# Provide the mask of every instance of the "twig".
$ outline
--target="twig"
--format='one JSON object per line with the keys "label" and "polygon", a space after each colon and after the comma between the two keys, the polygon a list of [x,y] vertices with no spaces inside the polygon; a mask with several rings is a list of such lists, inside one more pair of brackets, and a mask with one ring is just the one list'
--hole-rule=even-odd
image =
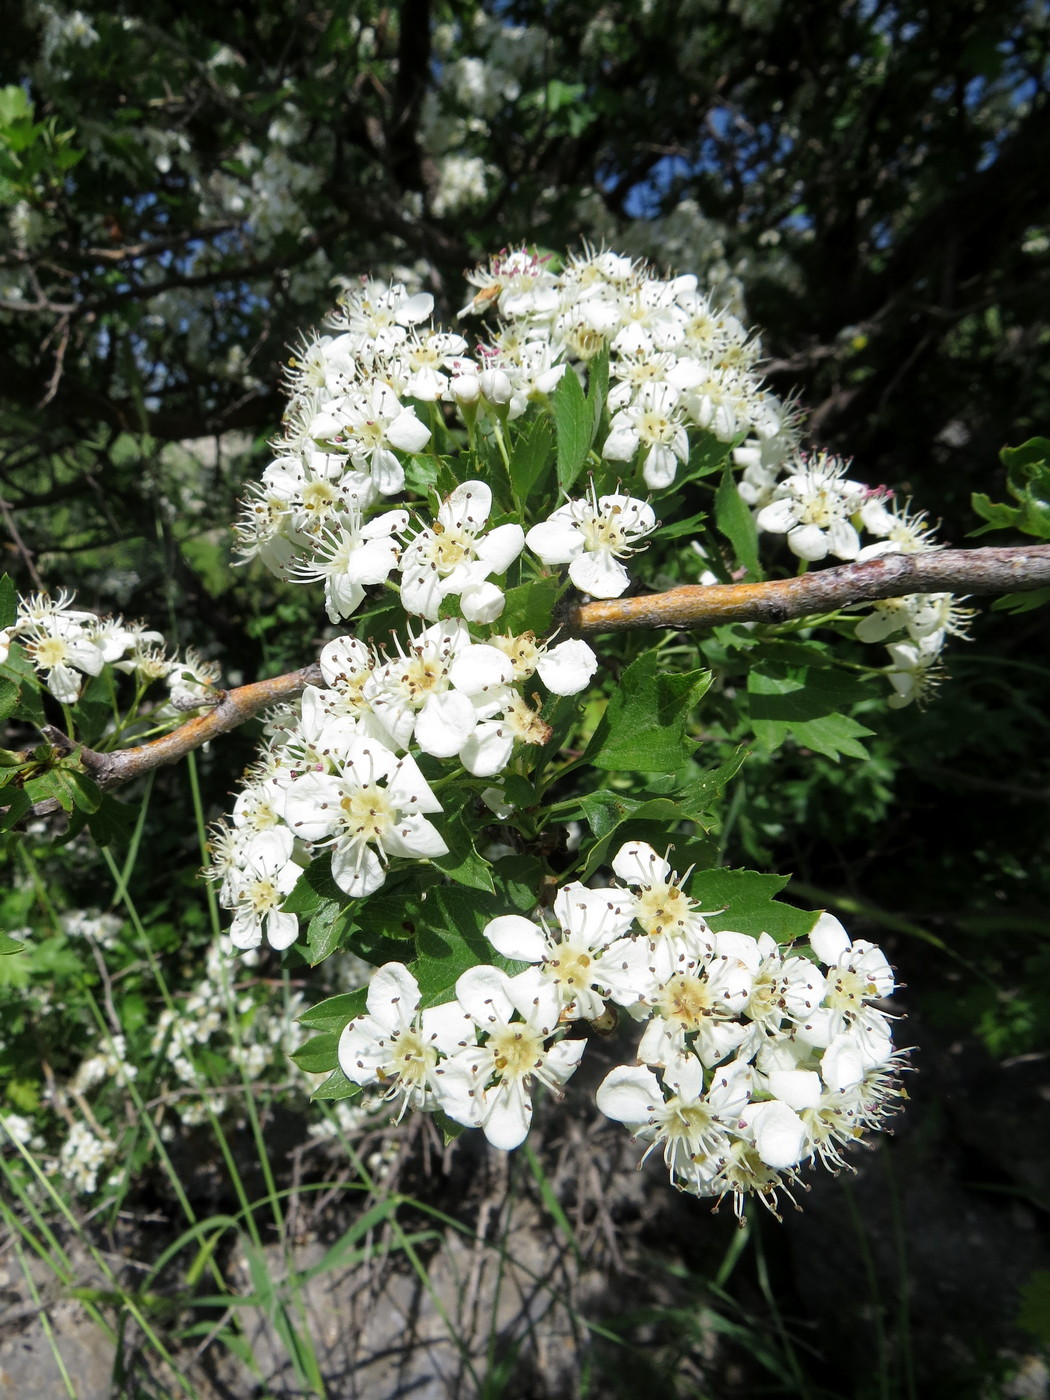
{"label": "twig", "polygon": [[0,510],[7,528],[30,577],[35,587],[41,592],[45,591],[43,583],[37,570],[32,556],[19,532],[8,502],[0,496]]}
{"label": "twig", "polygon": [[[702,629],[734,621],[781,622],[861,603],[918,593],[947,591],[977,596],[1050,587],[1050,545],[1030,546],[937,551],[915,556],[894,555],[870,561],[834,567],[795,578],[750,584],[683,586],[664,593],[581,604],[562,618],[562,631],[581,636],[630,629]],[[319,665],[313,664],[291,673],[218,693],[215,705],[170,733],[141,746],[104,754],[84,747],[78,751],[83,768],[103,791],[118,786],[160,766],[172,764],[211,740],[241,725],[269,706],[299,696],[308,685],[324,685]],[[46,726],[45,738],[64,753],[74,752],[75,746],[61,731]],[[57,801],[37,803],[31,815],[43,815],[57,809]]]}
{"label": "twig", "polygon": [[578,606],[564,618],[564,630],[582,636],[608,631],[663,628],[700,629],[735,621],[777,623],[865,602],[914,594],[945,591],[974,596],[1033,590],[1050,585],[1050,544],[1037,546],[936,551],[918,555],[890,555],[878,559],[824,569],[795,578],[751,584],[682,586],[660,594],[591,602]]}

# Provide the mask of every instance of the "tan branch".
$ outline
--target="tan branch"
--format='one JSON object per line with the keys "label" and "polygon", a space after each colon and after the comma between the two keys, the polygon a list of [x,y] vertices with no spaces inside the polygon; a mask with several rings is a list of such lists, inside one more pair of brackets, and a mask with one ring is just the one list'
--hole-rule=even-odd
{"label": "tan branch", "polygon": [[[196,716],[172,732],[137,747],[106,753],[84,748],[80,750],[80,760],[84,770],[103,791],[121,785],[157,767],[173,764],[211,740],[238,727],[268,707],[296,697],[309,685],[324,685],[319,665],[312,664],[297,671],[218,693],[216,702],[203,714]],[[76,747],[59,731],[49,728],[44,734],[54,746],[71,752]],[[34,809],[36,815],[45,810],[54,810],[57,804],[49,802]]]}
{"label": "tan branch", "polygon": [[[937,551],[915,556],[898,555],[820,570],[800,577],[763,583],[680,587],[665,593],[581,604],[562,619],[562,630],[582,635],[629,629],[701,629],[732,621],[781,622],[858,603],[916,593],[948,591],[967,595],[988,595],[1050,587],[1050,544],[1024,547]],[[271,705],[297,697],[308,685],[324,685],[319,666],[314,664],[281,676],[220,692],[214,706],[167,735],[137,747],[109,753],[80,749],[82,766],[102,790],[113,788],[160,766],[174,763],[209,741],[237,727]],[[56,747],[72,752],[74,747],[60,731],[49,729],[44,736]],[[50,800],[33,808],[36,815],[55,810],[58,804]]]}
{"label": "tan branch", "polygon": [[790,579],[747,584],[681,586],[664,593],[580,604],[564,618],[564,630],[580,635],[631,629],[700,629],[738,620],[775,623],[831,611],[848,605],[917,593],[944,592],[977,596],[1050,587],[1050,544],[1018,547],[936,551],[918,555],[896,555],[823,569]]}

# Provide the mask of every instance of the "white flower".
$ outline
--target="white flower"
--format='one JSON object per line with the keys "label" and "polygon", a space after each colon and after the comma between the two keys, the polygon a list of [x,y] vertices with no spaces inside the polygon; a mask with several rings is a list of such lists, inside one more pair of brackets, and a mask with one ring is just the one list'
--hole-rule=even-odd
{"label": "white flower", "polygon": [[56,617],[47,622],[43,621],[29,625],[24,643],[27,654],[38,671],[46,675],[47,688],[56,700],[64,704],[74,704],[80,696],[83,674],[98,676],[106,662],[102,650],[78,629],[74,631],[72,626],[61,626],[61,620]]}
{"label": "white flower", "polygon": [[505,654],[492,645],[471,643],[464,623],[455,620],[436,623],[417,637],[409,636],[407,648],[382,666],[376,668],[364,683],[362,693],[395,746],[406,748],[412,736],[423,751],[436,757],[451,758],[461,753],[480,721],[498,713],[507,699],[506,687],[512,675],[512,664]]}
{"label": "white flower", "polygon": [[649,504],[619,493],[595,498],[592,487],[591,497],[567,502],[542,523],[532,527],[526,536],[526,543],[546,565],[569,564],[569,576],[576,587],[596,598],[619,597],[631,583],[627,570],[619,561],[638,551],[635,541],[653,532],[658,523]]}
{"label": "white flower", "polygon": [[491,573],[503,574],[524,548],[524,533],[520,525],[510,522],[481,537],[491,511],[492,497],[490,488],[482,481],[470,480],[457,487],[439,508],[434,527],[421,531],[405,548],[401,562],[401,601],[406,611],[437,621],[443,598],[459,594],[462,616],[473,622],[492,622],[503,611],[504,594],[487,580]]}
{"label": "white flower", "polygon": [[311,434],[318,439],[337,439],[348,448],[355,467],[368,470],[376,489],[383,495],[391,495],[403,490],[405,470],[395,452],[418,453],[425,447],[431,431],[417,418],[413,409],[404,407],[389,386],[373,381],[367,391],[353,393],[342,399],[335,400],[310,423]]}
{"label": "white flower", "polygon": [[352,614],[364,599],[366,586],[384,583],[397,564],[399,551],[393,535],[406,527],[408,517],[405,511],[390,511],[363,523],[359,512],[351,509],[331,527],[321,530],[312,544],[313,558],[296,561],[288,566],[287,573],[292,580],[306,582],[324,581],[326,610],[331,621],[336,623]]}
{"label": "white flower", "polygon": [[536,660],[536,669],[545,686],[554,694],[567,696],[579,693],[587,686],[598,667],[598,659],[592,648],[580,639],[569,639],[553,647],[548,647],[539,653]]}
{"label": "white flower", "polygon": [[863,524],[870,533],[883,537],[877,543],[865,546],[857,557],[862,561],[892,553],[917,554],[933,551],[944,547],[934,541],[936,527],[927,525],[927,512],[911,512],[910,503],[896,509],[889,494],[880,488],[870,493],[860,512]]}
{"label": "white flower", "polygon": [[667,975],[678,968],[683,957],[696,963],[706,960],[713,953],[715,939],[696,903],[685,891],[684,884],[689,875],[678,876],[647,842],[628,842],[620,848],[612,862],[613,871],[629,885],[638,889],[634,916],[644,930],[654,951],[663,942],[669,954],[665,970]]}
{"label": "white flower", "polygon": [[234,905],[234,915],[230,931],[231,940],[236,948],[245,949],[259,946],[264,935],[272,947],[282,950],[294,942],[298,933],[298,919],[294,913],[281,912],[281,906],[302,873],[302,867],[292,858],[293,836],[287,828],[281,827],[255,833],[243,851],[243,869],[229,876]]}
{"label": "white flower", "polygon": [[887,646],[892,664],[886,673],[894,692],[886,702],[890,708],[902,708],[916,700],[921,705],[932,690],[939,684],[944,672],[939,663],[942,641],[935,635],[920,642],[892,643]]}
{"label": "white flower", "polygon": [[715,1071],[705,1093],[703,1065],[689,1055],[676,1063],[668,1097],[653,1071],[641,1066],[619,1066],[608,1074],[596,1092],[597,1106],[606,1116],[626,1124],[635,1138],[649,1144],[642,1160],[661,1144],[672,1184],[700,1195],[712,1194],[711,1184],[731,1150],[732,1138],[750,1101],[751,1075],[749,1067],[739,1059]]}
{"label": "white flower", "polygon": [[[687,1045],[691,1040],[693,1053],[706,1065],[715,1065],[742,1044],[747,1032],[738,1018],[749,998],[753,982],[753,969],[745,959],[756,961],[746,935],[723,932],[715,935],[713,955],[699,967],[688,963],[666,977],[654,968],[648,984],[640,987],[640,995],[653,1012],[638,1047],[638,1059],[653,1065],[668,1065],[686,1053]],[[654,963],[659,958],[662,945],[658,945]],[[610,957],[618,951],[618,945],[613,946]]]}
{"label": "white flower", "polygon": [[864,940],[851,941],[839,920],[829,913],[823,913],[808,936],[811,946],[827,969],[825,976],[826,990],[820,1006],[796,1025],[796,1036],[805,1045],[828,1047],[837,1035],[849,1031],[857,1037],[862,1051],[872,1064],[884,1062],[891,1037],[887,1016],[867,1003],[892,995],[894,988],[893,972],[885,956],[877,946]]}
{"label": "white flower", "polygon": [[554,906],[557,931],[544,924],[542,928],[520,915],[504,915],[489,922],[483,932],[494,947],[506,957],[537,964],[542,975],[557,991],[562,1018],[597,1020],[604,1012],[608,989],[602,974],[601,952],[629,928],[633,914],[633,900],[623,892],[610,889],[590,889],[575,881],[559,890]]}
{"label": "white flower", "polygon": [[407,1108],[428,1109],[435,1107],[437,1079],[444,1057],[453,1056],[474,1040],[474,1022],[456,1000],[419,1012],[420,992],[415,978],[404,965],[390,962],[377,970],[369,982],[366,1000],[367,1013],[351,1021],[341,1033],[338,1049],[339,1065],[348,1079],[359,1085],[383,1084],[386,1099],[401,1098],[399,1120]]}
{"label": "white flower", "polygon": [[674,480],[678,464],[688,462],[689,444],[682,414],[678,407],[678,393],[669,383],[644,384],[636,399],[614,415],[601,455],[608,460],[630,462],[640,446],[644,450],[643,477],[649,489],[660,489],[669,486]]}
{"label": "white flower", "polygon": [[864,487],[845,478],[846,464],[826,454],[819,454],[814,460],[805,462],[774,489],[772,501],[757,512],[756,521],[758,528],[769,532],[786,534],[789,548],[799,557],[809,561],[820,561],[830,553],[844,560],[856,559],[860,551],[860,538],[850,518],[860,509],[864,499]]}
{"label": "white flower", "polygon": [[465,972],[456,983],[456,996],[486,1036],[484,1046],[463,1052],[463,1062],[476,1078],[477,1090],[471,1093],[448,1072],[443,1079],[442,1107],[457,1121],[480,1125],[491,1144],[506,1151],[518,1147],[527,1135],[532,1117],[531,1086],[535,1079],[557,1094],[576,1068],[586,1046],[583,1040],[560,1040],[548,1049],[547,1042],[557,1027],[559,1012],[558,991],[532,970],[512,979],[495,967],[480,965]]}
{"label": "white flower", "polygon": [[390,857],[431,858],[448,854],[448,846],[423,814],[441,812],[441,806],[410,756],[398,757],[375,739],[355,738],[332,774],[311,772],[289,785],[285,800],[285,819],[293,832],[305,841],[332,845],[332,879],[349,896],[358,898],[374,892],[385,882],[384,866]]}

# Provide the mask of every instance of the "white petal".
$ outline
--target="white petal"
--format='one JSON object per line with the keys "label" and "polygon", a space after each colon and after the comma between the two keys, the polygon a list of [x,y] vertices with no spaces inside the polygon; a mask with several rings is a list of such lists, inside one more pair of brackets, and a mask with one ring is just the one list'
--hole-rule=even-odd
{"label": "white petal", "polygon": [[547,566],[568,563],[583,552],[585,541],[582,533],[569,518],[558,519],[556,514],[546,521],[531,528],[526,535],[526,544]]}
{"label": "white petal", "polygon": [[385,883],[385,872],[377,854],[370,847],[361,852],[354,848],[344,846],[335,848],[332,858],[332,872],[334,881],[345,893],[354,898],[361,898],[378,890]]}
{"label": "white petal", "polygon": [[533,923],[523,916],[512,914],[498,917],[490,921],[483,930],[485,936],[497,951],[509,958],[531,963],[541,962],[546,953],[546,939],[542,931]]}
{"label": "white petal", "polygon": [[598,667],[598,658],[587,643],[579,639],[570,639],[542,653],[537,659],[537,670],[542,681],[553,694],[565,696],[580,693],[588,684]]}
{"label": "white petal", "polygon": [[420,1001],[420,991],[414,975],[402,964],[393,961],[378,968],[369,983],[366,1002],[369,1014],[387,1031],[398,1029],[404,1020],[410,1021]]}
{"label": "white petal", "polygon": [[485,624],[495,621],[503,612],[505,605],[505,596],[499,588],[490,582],[480,582],[463,588],[460,592],[460,609],[462,614],[468,621]]}
{"label": "white petal", "polygon": [[296,939],[298,935],[298,917],[293,913],[278,912],[271,912],[267,919],[266,933],[268,942],[276,949],[281,950],[290,946]]}
{"label": "white petal", "polygon": [[753,1105],[750,1111],[750,1121],[754,1134],[755,1145],[762,1162],[775,1170],[784,1170],[797,1165],[801,1156],[806,1136],[805,1126],[797,1114],[784,1103],[774,1100],[769,1102]]}
{"label": "white petal", "polygon": [[850,938],[840,921],[830,913],[824,911],[817,920],[808,936],[810,944],[822,963],[828,966],[835,966],[838,962],[840,955],[851,946]]}
{"label": "white petal", "polygon": [[439,509],[439,520],[447,528],[467,528],[476,533],[484,526],[490,513],[492,500],[491,491],[487,484],[479,480],[469,480],[458,485]]}
{"label": "white petal", "polygon": [[637,450],[639,442],[639,435],[632,426],[625,426],[611,432],[605,442],[601,454],[606,460],[627,462],[631,461]]}
{"label": "white petal", "polygon": [[595,598],[611,598],[620,596],[629,585],[630,579],[627,570],[610,554],[604,551],[587,553],[572,560],[569,567],[569,577],[577,588]]}
{"label": "white petal", "polygon": [[475,728],[477,721],[477,713],[468,696],[454,690],[429,696],[416,720],[415,738],[423,752],[439,758],[450,758],[457,755]]}
{"label": "white petal", "polygon": [[478,544],[476,549],[477,557],[486,564],[489,572],[503,573],[520,554],[525,546],[525,535],[521,526],[515,523],[508,523],[489,532]]}
{"label": "white petal", "polygon": [[821,1087],[820,1076],[814,1071],[780,1069],[772,1071],[767,1077],[770,1092],[780,1101],[797,1111],[809,1108],[818,1108],[821,1096]]}
{"label": "white petal", "polygon": [[482,1125],[485,1136],[492,1145],[502,1150],[512,1150],[523,1142],[528,1133],[532,1116],[532,1105],[527,1091],[521,1082],[516,1080],[503,1082],[491,1095],[489,1108]]}
{"label": "white petal", "polygon": [[401,816],[396,827],[386,832],[384,836],[384,846],[389,855],[409,858],[432,859],[448,854],[449,848],[433,824],[420,815]]}
{"label": "white petal", "polygon": [[495,1019],[507,1021],[513,1012],[513,1005],[507,990],[508,977],[498,969],[489,965],[478,965],[461,975],[456,984],[456,997],[482,1029],[488,1029]]}
{"label": "white petal", "polygon": [[653,1071],[643,1067],[618,1066],[608,1074],[596,1092],[597,1106],[606,1116],[626,1124],[634,1125],[647,1123],[664,1105],[664,1097]]}
{"label": "white petal", "polygon": [[431,435],[430,429],[418,419],[412,410],[406,408],[387,426],[386,437],[391,446],[407,452],[419,452],[425,447]]}
{"label": "white petal", "polygon": [[819,561],[827,556],[829,546],[827,537],[817,524],[799,525],[788,531],[787,540],[788,546],[796,556],[811,562]]}
{"label": "white petal", "polygon": [[490,687],[509,684],[513,677],[513,664],[507,654],[496,647],[485,643],[471,644],[458,653],[449,670],[449,679],[456,690],[470,696],[478,695]]}

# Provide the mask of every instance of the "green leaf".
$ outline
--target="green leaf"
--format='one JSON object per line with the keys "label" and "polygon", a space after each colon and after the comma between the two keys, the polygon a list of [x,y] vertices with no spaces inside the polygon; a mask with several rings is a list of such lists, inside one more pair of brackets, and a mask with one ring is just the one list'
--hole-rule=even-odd
{"label": "green leaf", "polygon": [[482,929],[494,917],[508,911],[502,901],[468,889],[454,887],[434,889],[428,901],[431,921],[419,934],[419,957],[409,966],[419,983],[423,1007],[440,1004],[453,998],[456,980],[471,967],[486,962],[515,972],[521,966],[499,956],[483,936]]}
{"label": "green leaf", "polygon": [[717,868],[694,872],[688,890],[705,911],[725,910],[720,913],[709,912],[707,921],[715,931],[732,930],[756,937],[766,931],[780,943],[807,936],[819,915],[780,902],[775,898],[789,882],[789,877],[738,869]]}
{"label": "green leaf", "polygon": [[861,684],[832,670],[786,668],[768,664],[751,668],[748,674],[751,722],[758,742],[770,753],[778,748],[790,733],[799,745],[837,760],[840,755],[864,759],[869,755],[861,741],[873,732],[841,711],[867,693]]}
{"label": "green leaf", "polygon": [[350,922],[350,912],[334,901],[325,900],[310,917],[307,927],[307,943],[310,965],[315,966],[324,960],[342,944],[344,934]]}
{"label": "green leaf", "polygon": [[1024,592],[1012,592],[994,600],[991,605],[990,611],[1006,611],[1015,615],[1031,611],[1038,607],[1050,602],[1050,586]]}
{"label": "green leaf", "polygon": [[20,85],[11,84],[0,88],[0,125],[7,127],[21,121],[31,121],[34,110],[33,105],[25,91]]}
{"label": "green leaf", "polygon": [[449,849],[448,855],[432,858],[432,864],[444,874],[458,884],[489,893],[494,892],[490,865],[478,853],[474,844],[473,835],[476,824],[468,820],[464,815],[471,808],[474,799],[472,791],[466,790],[450,795],[444,799],[444,818],[441,824],[441,833]]}
{"label": "green leaf", "polygon": [[88,826],[94,840],[100,846],[115,844],[119,846],[126,846],[130,844],[136,825],[136,813],[134,808],[128,804],[120,801],[108,794],[102,794],[98,808],[88,816]]}
{"label": "green leaf", "polygon": [[1019,504],[1015,506],[992,502],[985,493],[973,493],[971,500],[974,512],[990,523],[971,532],[971,536],[978,536],[995,529],[1012,528],[1041,539],[1050,539],[1050,438],[1036,437],[1015,448],[1003,448],[999,457],[1007,469],[1007,489]]}
{"label": "green leaf", "polygon": [[[739,770],[747,756],[747,749],[741,748],[722,765],[680,784],[669,794],[643,793],[633,796],[602,789],[580,798],[580,811],[597,841],[590,850],[581,878],[588,879],[608,858],[610,850],[628,840],[646,840],[660,849],[685,821],[703,825],[722,790]],[[688,863],[701,858],[699,850]],[[710,853],[704,848],[703,857],[709,859]]]}
{"label": "green leaf", "polygon": [[20,685],[20,694],[14,713],[16,718],[24,720],[40,729],[48,723],[42,699],[40,683],[35,668],[18,642],[12,642],[7,659],[2,668],[7,678],[14,678]]}
{"label": "green leaf", "polygon": [[0,933],[0,956],[7,956],[25,951],[25,946],[20,940],[12,938],[4,933]]}
{"label": "green leaf", "polygon": [[512,489],[520,512],[528,515],[528,504],[533,492],[541,489],[555,463],[554,433],[548,420],[544,416],[533,419],[515,440],[510,459],[509,472]]}
{"label": "green leaf", "polygon": [[503,857],[493,865],[494,882],[498,899],[508,907],[518,912],[527,914],[533,910],[539,901],[546,872],[545,864],[534,856],[522,853]]}
{"label": "green leaf", "polygon": [[17,592],[13,580],[5,573],[0,578],[0,629],[4,629],[13,625],[17,616]]}
{"label": "green leaf", "polygon": [[[659,534],[660,542],[688,535],[696,535],[709,517],[708,512],[700,512],[686,518],[675,518],[672,523],[665,525],[661,523]],[[673,510],[673,502],[665,501],[661,503],[661,510],[667,510],[670,515]],[[697,565],[699,568],[699,560],[696,560]]]}
{"label": "green leaf", "polygon": [[562,376],[551,397],[556,429],[557,447],[557,479],[560,490],[568,491],[576,481],[586,460],[591,445],[593,425],[591,412],[576,374],[570,366]]}
{"label": "green leaf", "polygon": [[21,820],[31,809],[33,804],[23,788],[12,789],[8,787],[2,794],[2,800],[7,810],[0,811],[0,830],[6,830],[11,828]]}
{"label": "green leaf", "polygon": [[363,987],[351,992],[338,994],[325,1000],[302,1013],[296,1018],[297,1022],[307,1028],[327,1033],[339,1033],[350,1021],[365,1012],[367,988]]}
{"label": "green leaf", "polygon": [[1044,1345],[1050,1345],[1050,1270],[1035,1270],[1028,1281],[1020,1290],[1020,1307],[1017,1318],[1017,1326],[1036,1337]]}
{"label": "green leaf", "polygon": [[13,681],[0,677],[0,719],[5,719],[11,715],[18,705],[20,696],[20,687]]}
{"label": "green leaf", "polygon": [[726,460],[722,480],[715,494],[715,518],[718,528],[733,546],[736,556],[753,580],[760,581],[764,576],[759,562],[757,532],[751,511],[739,493],[730,460]]}
{"label": "green leaf", "polygon": [[347,897],[334,881],[331,872],[331,852],[325,852],[313,860],[300,876],[292,890],[285,899],[282,906],[283,911],[304,915],[312,915],[325,903],[346,904]]}
{"label": "green leaf", "polygon": [[311,1095],[312,1100],[327,1100],[332,1101],[358,1097],[362,1092],[361,1087],[349,1080],[340,1068],[336,1068],[333,1072]]}
{"label": "green leaf", "polygon": [[500,630],[516,634],[531,630],[537,637],[545,637],[550,631],[555,607],[561,592],[561,585],[556,578],[547,578],[506,590],[504,610],[499,619]]}
{"label": "green leaf", "polygon": [[53,769],[27,781],[24,786],[24,791],[34,805],[45,801],[54,800],[68,813],[73,810],[73,800],[67,774]]}
{"label": "green leaf", "polygon": [[596,441],[601,425],[607,399],[609,383],[609,345],[604,345],[600,352],[588,362],[588,391],[586,399],[591,415],[591,427],[590,446]]}
{"label": "green leaf", "polygon": [[103,796],[99,788],[87,774],[74,770],[69,770],[67,777],[73,802],[76,807],[85,813],[92,814],[96,813],[102,805]]}
{"label": "green leaf", "polygon": [[684,736],[692,711],[711,683],[710,672],[677,673],[664,671],[655,650],[650,650],[634,661],[622,675],[584,755],[584,760],[601,769],[667,773],[676,769],[695,753],[695,744]]}
{"label": "green leaf", "polygon": [[299,1049],[291,1053],[290,1058],[303,1070],[308,1073],[324,1073],[335,1069],[338,1064],[338,1050],[339,1034],[332,1032],[326,1032],[313,1037],[305,1042]]}

